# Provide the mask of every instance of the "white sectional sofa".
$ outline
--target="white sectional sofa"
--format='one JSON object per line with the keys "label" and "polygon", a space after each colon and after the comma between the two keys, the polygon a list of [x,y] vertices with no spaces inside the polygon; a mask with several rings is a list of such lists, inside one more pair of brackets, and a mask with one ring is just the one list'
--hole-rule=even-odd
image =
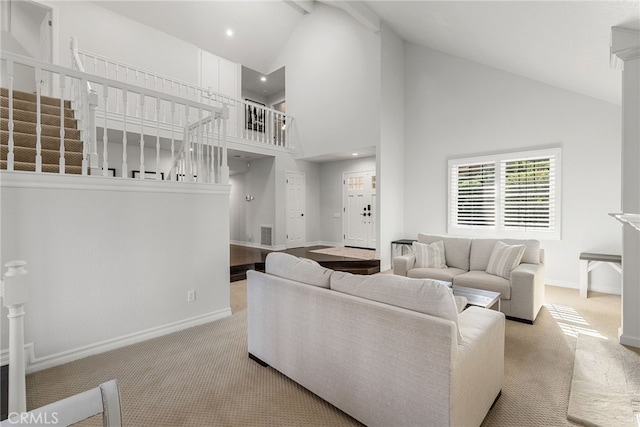
{"label": "white sectional sofa", "polygon": [[413,279],[384,274],[357,276],[324,268],[314,262],[282,253],[270,253],[266,260],[265,272],[247,271],[248,335],[248,356],[264,365],[269,365],[367,426],[479,426],[500,393],[503,384],[505,316],[497,311],[471,307],[459,314],[450,288],[438,281]]}
{"label": "white sectional sofa", "polygon": [[[544,301],[544,279],[545,275],[544,252],[537,240],[465,238],[426,234],[420,233],[416,242],[424,244],[431,244],[442,241],[444,245],[444,255],[446,262],[444,268],[417,267],[415,252],[393,259],[393,274],[415,278],[428,278],[452,282],[453,285],[499,292],[501,300],[500,309],[507,317],[533,324]],[[525,249],[519,264],[505,277],[487,272],[491,255],[497,242],[502,242],[508,245],[523,245]]]}

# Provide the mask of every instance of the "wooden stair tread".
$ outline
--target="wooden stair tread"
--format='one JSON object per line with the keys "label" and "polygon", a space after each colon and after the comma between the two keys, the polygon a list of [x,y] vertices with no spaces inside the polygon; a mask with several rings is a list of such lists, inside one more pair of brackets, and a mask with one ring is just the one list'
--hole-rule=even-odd
{"label": "wooden stair tread", "polygon": [[[14,162],[14,171],[24,171],[35,172],[35,163]],[[53,173],[59,173],[59,168],[58,164],[42,164],[42,172]],[[73,166],[65,165],[65,174],[82,174],[82,166]],[[0,170],[7,170],[7,160],[0,160]]]}
{"label": "wooden stair tread", "polygon": [[[13,139],[14,137],[14,146],[35,148],[36,146],[37,139],[36,135],[14,132]],[[41,136],[41,145],[43,149],[55,150],[59,150],[60,146],[60,137],[45,136]],[[65,138],[65,150],[69,151],[82,152],[82,142],[78,139]],[[9,135],[9,131],[0,131],[0,145],[8,145]]]}
{"label": "wooden stair tread", "polygon": [[[30,93],[17,90],[13,89],[13,100],[21,100],[36,103],[37,97],[36,93]],[[41,95],[40,97],[40,101],[42,105],[60,106],[60,99]],[[9,94],[9,90],[6,88],[0,88],[0,97],[8,98]],[[65,100],[64,103],[65,108],[70,108],[71,104],[70,100]]]}
{"label": "wooden stair tread", "polygon": [[[14,132],[32,134],[36,134],[36,123],[18,120],[14,119]],[[55,125],[41,124],[41,136],[52,136],[56,137],[60,135],[60,127]],[[80,139],[80,131],[76,129],[65,128],[65,139]],[[0,130],[8,132],[9,119],[0,118]]]}

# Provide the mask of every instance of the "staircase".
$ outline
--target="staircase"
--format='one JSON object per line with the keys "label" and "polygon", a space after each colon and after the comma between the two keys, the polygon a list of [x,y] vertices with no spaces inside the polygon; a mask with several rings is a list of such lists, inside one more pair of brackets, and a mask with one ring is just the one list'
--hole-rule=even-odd
{"label": "staircase", "polygon": [[[14,152],[14,171],[36,171],[37,140],[36,131],[37,115],[36,94],[13,90]],[[42,172],[49,172],[58,173],[60,160],[60,99],[40,96],[41,116],[41,142]],[[64,142],[65,174],[82,174],[83,146],[74,113],[71,108],[70,101],[64,101]],[[9,106],[8,91],[5,87],[0,89],[0,103],[0,169],[7,170],[7,160],[9,136],[8,126],[9,122]]]}

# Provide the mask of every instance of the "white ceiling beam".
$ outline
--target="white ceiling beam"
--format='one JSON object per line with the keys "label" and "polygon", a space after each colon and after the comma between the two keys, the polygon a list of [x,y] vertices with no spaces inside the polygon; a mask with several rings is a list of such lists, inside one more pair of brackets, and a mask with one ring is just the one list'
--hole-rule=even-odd
{"label": "white ceiling beam", "polygon": [[365,5],[361,1],[350,0],[346,1],[340,1],[331,3],[347,12],[350,15],[357,21],[373,32],[378,32],[380,29],[380,18]]}
{"label": "white ceiling beam", "polygon": [[286,3],[295,9],[304,14],[309,14],[313,12],[314,8],[314,0],[282,0]]}
{"label": "white ceiling beam", "polygon": [[611,64],[613,68],[623,69],[622,63],[626,60],[632,58],[637,58],[640,54],[640,32],[632,29],[615,26],[611,28],[610,56]]}

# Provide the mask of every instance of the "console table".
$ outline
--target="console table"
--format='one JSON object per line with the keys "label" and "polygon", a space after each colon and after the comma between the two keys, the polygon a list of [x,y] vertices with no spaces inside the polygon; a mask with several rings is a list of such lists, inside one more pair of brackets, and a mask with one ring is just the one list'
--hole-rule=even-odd
{"label": "console table", "polygon": [[589,272],[601,265],[606,264],[610,265],[615,270],[622,275],[622,269],[621,265],[622,261],[621,255],[616,255],[592,253],[580,253],[580,297],[587,298],[587,294],[589,283]]}
{"label": "console table", "polygon": [[412,250],[412,244],[418,240],[414,239],[398,239],[400,240],[395,240],[391,242],[391,255],[390,253],[391,261],[391,267],[393,267],[393,259],[396,255],[395,256],[395,251],[400,250],[400,255],[407,253]]}

